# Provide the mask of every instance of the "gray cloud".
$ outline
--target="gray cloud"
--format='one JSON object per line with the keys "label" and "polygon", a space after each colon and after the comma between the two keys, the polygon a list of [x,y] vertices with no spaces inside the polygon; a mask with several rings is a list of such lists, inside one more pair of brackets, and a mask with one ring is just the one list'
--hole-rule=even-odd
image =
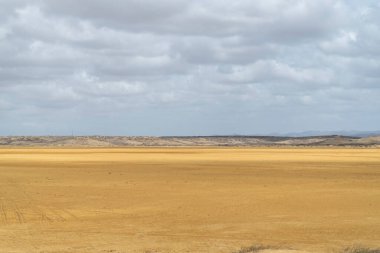
{"label": "gray cloud", "polygon": [[376,130],[380,122],[380,71],[380,20],[378,15],[380,4],[376,1],[354,1],[332,0],[310,1],[303,0],[235,1],[177,1],[165,0],[155,1],[117,0],[109,2],[101,0],[69,1],[51,0],[0,0],[0,134],[69,134],[73,128],[79,134],[187,135],[218,134],[261,134],[316,130]]}

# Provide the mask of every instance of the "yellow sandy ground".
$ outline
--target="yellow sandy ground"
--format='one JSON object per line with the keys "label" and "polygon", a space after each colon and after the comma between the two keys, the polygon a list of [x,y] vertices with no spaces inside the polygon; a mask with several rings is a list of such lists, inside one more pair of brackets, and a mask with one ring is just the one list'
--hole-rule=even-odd
{"label": "yellow sandy ground", "polygon": [[243,246],[266,244],[285,249],[295,249],[316,252],[330,252],[355,243],[375,248],[380,246],[380,149],[313,149],[225,148],[131,148],[127,149],[0,149],[0,252],[8,253],[61,252],[70,253],[99,252],[103,253],[144,252],[233,252]]}

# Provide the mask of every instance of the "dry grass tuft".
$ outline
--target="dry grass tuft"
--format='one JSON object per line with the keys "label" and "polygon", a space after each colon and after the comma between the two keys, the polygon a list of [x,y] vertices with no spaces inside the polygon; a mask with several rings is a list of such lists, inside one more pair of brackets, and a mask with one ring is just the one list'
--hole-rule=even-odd
{"label": "dry grass tuft", "polygon": [[234,253],[255,253],[260,251],[269,249],[273,249],[274,248],[269,246],[263,245],[252,245],[254,246],[244,247],[237,251],[233,252]]}
{"label": "dry grass tuft", "polygon": [[350,247],[346,248],[341,252],[343,253],[380,253],[380,248],[374,249],[369,248],[365,247],[353,246],[355,247]]}

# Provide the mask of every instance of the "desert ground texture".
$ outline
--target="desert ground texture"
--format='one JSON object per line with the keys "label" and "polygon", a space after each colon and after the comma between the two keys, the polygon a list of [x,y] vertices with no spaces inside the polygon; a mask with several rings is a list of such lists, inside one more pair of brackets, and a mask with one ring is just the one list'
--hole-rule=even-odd
{"label": "desert ground texture", "polygon": [[380,247],[380,149],[327,148],[99,148],[1,148],[0,153],[0,253],[56,253],[193,252],[230,253],[254,245],[270,245],[274,248],[312,252],[334,252],[347,246],[362,245],[369,247]]}

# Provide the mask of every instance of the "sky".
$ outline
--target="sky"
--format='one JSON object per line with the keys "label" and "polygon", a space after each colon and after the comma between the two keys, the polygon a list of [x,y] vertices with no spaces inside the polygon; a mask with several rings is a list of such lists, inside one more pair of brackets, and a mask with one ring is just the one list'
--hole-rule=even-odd
{"label": "sky", "polygon": [[238,0],[232,1],[210,0],[0,0],[0,135],[205,135],[244,134],[261,135],[308,131],[371,131],[380,129],[380,2],[376,0],[347,1],[339,0]]}

